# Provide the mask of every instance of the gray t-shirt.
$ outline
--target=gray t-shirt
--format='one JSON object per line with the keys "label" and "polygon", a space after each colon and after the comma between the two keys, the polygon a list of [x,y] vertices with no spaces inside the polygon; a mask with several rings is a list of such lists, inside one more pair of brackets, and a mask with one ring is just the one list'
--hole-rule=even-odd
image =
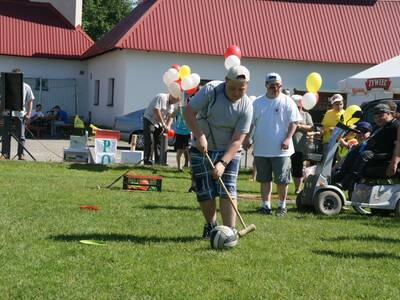
{"label": "gray t-shirt", "polygon": [[[295,151],[301,152],[305,153],[306,139],[306,134],[298,129],[297,129],[292,138]],[[297,122],[300,124],[310,125],[313,126],[313,123],[311,115],[307,112],[303,111],[299,111],[302,117],[302,121]]]}
{"label": "gray t-shirt", "polygon": [[[234,133],[249,133],[252,116],[252,103],[246,94],[240,100],[233,102],[228,99],[225,94],[225,82],[219,81],[212,81],[206,85],[193,97],[188,105],[195,112],[197,112],[197,118],[199,126],[206,136],[209,150],[226,150],[230,143]],[[192,145],[196,146],[196,141],[193,141]]]}
{"label": "gray t-shirt", "polygon": [[154,112],[154,108],[155,108],[159,109],[164,120],[168,117],[168,115],[173,113],[175,109],[175,105],[173,104],[169,104],[169,94],[162,93],[158,93],[153,99],[145,111],[143,116],[150,121],[153,125],[158,125],[159,123],[158,119],[156,119]]}

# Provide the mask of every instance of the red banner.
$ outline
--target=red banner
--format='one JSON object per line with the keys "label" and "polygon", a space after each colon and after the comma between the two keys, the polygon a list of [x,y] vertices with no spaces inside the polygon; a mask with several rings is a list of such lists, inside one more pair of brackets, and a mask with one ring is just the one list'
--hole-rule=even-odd
{"label": "red banner", "polygon": [[370,78],[372,79],[367,79],[365,82],[366,89],[369,90],[373,89],[374,88],[382,88],[385,90],[389,90],[389,88],[391,84],[391,80],[388,78]]}

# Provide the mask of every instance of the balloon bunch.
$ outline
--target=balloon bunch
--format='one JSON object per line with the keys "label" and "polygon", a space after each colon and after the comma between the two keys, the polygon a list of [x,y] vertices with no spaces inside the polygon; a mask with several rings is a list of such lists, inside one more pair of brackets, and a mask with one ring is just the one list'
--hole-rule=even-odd
{"label": "balloon bunch", "polygon": [[191,69],[188,65],[184,65],[180,66],[174,63],[163,75],[163,80],[167,87],[169,92],[172,96],[176,98],[180,97],[182,91],[185,91],[186,95],[190,95],[194,93],[197,89],[200,82],[200,76],[196,73],[191,73]]}
{"label": "balloon bunch", "polygon": [[231,67],[238,66],[241,64],[240,58],[241,60],[241,51],[239,47],[235,45],[231,45],[225,50],[224,54],[225,62],[224,64],[226,69],[229,70]]}
{"label": "balloon bunch", "polygon": [[303,95],[302,102],[303,108],[307,110],[309,110],[313,108],[317,103],[319,99],[319,97],[318,92],[322,85],[322,78],[320,74],[315,72],[313,72],[308,75],[306,79],[306,83],[307,93]]}

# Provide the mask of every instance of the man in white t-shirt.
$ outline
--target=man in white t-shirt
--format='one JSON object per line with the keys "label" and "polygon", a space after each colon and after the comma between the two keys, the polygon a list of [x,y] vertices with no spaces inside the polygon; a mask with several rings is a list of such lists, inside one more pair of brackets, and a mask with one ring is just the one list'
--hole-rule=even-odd
{"label": "man in white t-shirt", "polygon": [[294,152],[292,137],[296,129],[298,123],[302,118],[296,105],[291,98],[281,92],[282,80],[279,74],[275,73],[269,73],[266,78],[266,83],[267,93],[257,98],[253,104],[253,120],[252,118],[255,163],[257,171],[256,179],[261,185],[262,206],[258,211],[263,214],[271,214],[271,201],[272,181],[273,177],[277,187],[279,198],[278,208],[276,212],[276,216],[284,216],[287,212],[286,205],[287,187],[290,182],[291,164],[290,157]]}
{"label": "man in white t-shirt", "polygon": [[143,126],[144,148],[144,164],[149,165],[153,164],[151,158],[152,148],[154,152],[154,163],[158,164],[160,163],[161,149],[161,140],[163,131],[169,131],[173,120],[173,113],[177,107],[176,105],[180,99],[176,98],[169,94],[159,93],[153,99],[145,111],[143,117]]}

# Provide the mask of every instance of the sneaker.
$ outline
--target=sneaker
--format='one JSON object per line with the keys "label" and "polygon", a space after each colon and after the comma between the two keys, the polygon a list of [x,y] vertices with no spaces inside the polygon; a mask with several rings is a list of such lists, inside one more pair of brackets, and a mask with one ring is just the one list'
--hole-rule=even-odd
{"label": "sneaker", "polygon": [[287,212],[287,209],[286,208],[278,207],[275,214],[276,216],[281,217],[286,216]]}
{"label": "sneaker", "polygon": [[153,165],[153,162],[149,160],[145,160],[144,163],[144,165]]}
{"label": "sneaker", "polygon": [[202,234],[203,239],[208,240],[210,239],[210,234],[212,229],[217,226],[216,222],[215,224],[210,223],[206,223],[204,226],[203,231],[203,236]]}
{"label": "sneaker", "polygon": [[197,192],[196,191],[194,186],[191,186],[188,190],[187,192],[189,193],[193,192]]}
{"label": "sneaker", "polygon": [[26,160],[23,154],[19,155],[18,156],[18,160],[22,160],[22,161]]}
{"label": "sneaker", "polygon": [[261,206],[263,207],[258,208],[257,211],[258,213],[266,215],[270,215],[271,213],[271,209],[270,209],[267,207]]}

